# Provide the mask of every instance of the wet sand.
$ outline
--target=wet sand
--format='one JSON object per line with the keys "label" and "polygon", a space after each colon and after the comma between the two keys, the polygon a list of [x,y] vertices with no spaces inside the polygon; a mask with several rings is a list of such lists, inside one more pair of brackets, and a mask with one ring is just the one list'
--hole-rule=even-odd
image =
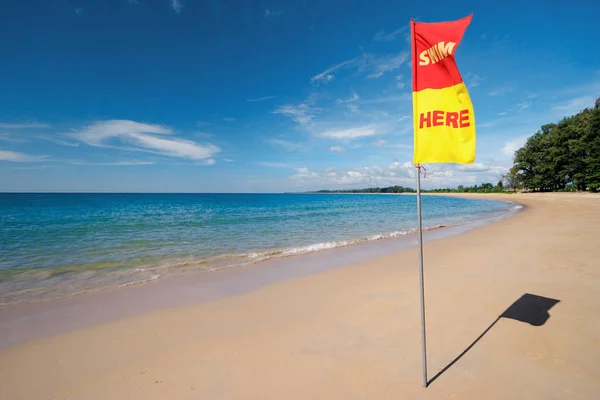
{"label": "wet sand", "polygon": [[[173,308],[150,307],[142,313],[124,313],[119,320],[95,324],[86,328],[66,327],[53,336],[36,338],[0,350],[0,399],[164,399],[279,399],[334,398],[347,399],[544,398],[600,398],[600,289],[600,196],[581,194],[530,194],[491,197],[518,201],[528,208],[517,216],[452,237],[428,242],[425,251],[429,375],[431,379],[465,350],[469,349],[425,389],[421,385],[421,363],[417,252],[413,247],[339,268],[323,270],[250,289],[227,297],[198,302],[190,285],[188,302],[172,303]],[[105,306],[127,308],[127,304],[112,302]],[[156,294],[168,303],[168,290]],[[521,298],[503,317],[497,317]],[[524,294],[559,300],[553,302]]]}

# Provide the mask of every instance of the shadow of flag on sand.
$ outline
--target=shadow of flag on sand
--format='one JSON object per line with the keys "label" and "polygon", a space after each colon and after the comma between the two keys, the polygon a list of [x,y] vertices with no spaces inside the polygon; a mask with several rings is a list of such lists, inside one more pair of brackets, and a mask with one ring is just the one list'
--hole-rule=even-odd
{"label": "shadow of flag on sand", "polygon": [[540,296],[532,294],[526,293],[517,300],[502,313],[482,334],[451,362],[426,383],[428,386],[465,355],[478,341],[482,339],[485,334],[490,331],[495,324],[502,318],[512,319],[529,324],[533,326],[543,326],[550,317],[549,311],[555,305],[561,301],[559,300]]}
{"label": "shadow of flag on sand", "polygon": [[505,318],[512,319],[527,323],[534,326],[542,326],[550,317],[549,310],[561,300],[553,299],[526,293],[516,301],[505,311],[501,314],[499,318]]}

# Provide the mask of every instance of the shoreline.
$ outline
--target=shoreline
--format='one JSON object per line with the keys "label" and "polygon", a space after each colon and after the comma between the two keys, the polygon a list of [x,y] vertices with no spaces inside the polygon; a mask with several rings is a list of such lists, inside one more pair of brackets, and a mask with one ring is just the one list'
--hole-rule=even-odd
{"label": "shoreline", "polygon": [[[76,398],[80,399],[121,398],[290,398],[415,398],[432,399],[449,398],[488,399],[569,397],[585,399],[599,397],[600,328],[596,317],[600,312],[600,273],[597,269],[597,239],[600,235],[600,203],[595,196],[562,194],[524,195],[510,198],[526,206],[526,212],[457,235],[429,241],[425,247],[425,272],[429,377],[442,373],[426,390],[421,387],[420,330],[416,247],[412,246],[375,257],[358,250],[317,263],[311,255],[300,256],[313,271],[280,281],[283,267],[260,268],[271,283],[239,292],[258,269],[249,266],[247,276],[239,276],[225,298],[217,281],[206,282],[201,294],[195,282],[174,282],[169,290],[146,290],[145,300],[159,304],[172,301],[174,295],[189,302],[166,308],[151,308],[144,313],[134,312],[136,305],[114,295],[109,303],[96,301],[97,311],[109,314],[118,308],[123,314],[120,318],[26,341],[0,350],[0,398]],[[497,317],[525,293],[558,300],[539,324]],[[69,323],[69,317],[48,313],[47,324]],[[71,311],[79,312],[87,306],[78,300]],[[21,315],[21,330],[31,321]],[[342,269],[330,266],[349,261]]]}
{"label": "shoreline", "polygon": [[[89,270],[81,269],[77,275],[67,277],[64,281],[57,281],[49,292],[44,289],[43,281],[38,280],[33,286],[25,286],[27,279],[34,280],[36,276],[61,276],[60,268],[45,270],[29,270],[8,278],[1,284],[10,285],[11,281],[21,285],[16,290],[0,292],[0,309],[30,303],[49,302],[98,292],[119,290],[134,286],[148,284],[174,276],[208,273],[223,269],[246,267],[273,259],[280,259],[299,256],[352,246],[360,246],[377,241],[400,240],[405,237],[411,238],[418,228],[375,233],[363,236],[329,240],[324,242],[304,244],[290,247],[269,249],[257,249],[243,253],[223,254],[205,258],[166,258],[161,262],[149,265],[141,265],[105,270],[106,276],[99,276],[93,284],[85,284],[74,289],[80,277],[85,277]],[[424,227],[424,232],[443,229],[452,236],[452,228],[464,226],[467,231],[471,225],[479,225],[483,220],[492,223],[498,219],[511,217],[517,210],[513,209],[518,204],[511,200],[497,200],[513,206],[504,210],[480,215],[470,215],[468,219],[458,222],[443,221],[438,224]],[[70,287],[67,291],[64,287]]]}

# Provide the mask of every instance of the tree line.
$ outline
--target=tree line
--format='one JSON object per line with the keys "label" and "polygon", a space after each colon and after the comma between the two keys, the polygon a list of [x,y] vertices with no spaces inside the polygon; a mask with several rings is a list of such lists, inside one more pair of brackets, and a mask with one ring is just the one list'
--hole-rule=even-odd
{"label": "tree line", "polygon": [[600,97],[595,102],[594,107],[585,109],[579,113],[570,117],[563,118],[560,122],[543,125],[540,130],[528,139],[525,145],[516,151],[514,155],[514,164],[510,171],[502,177],[504,184],[513,188],[537,191],[598,191],[600,187]]}
{"label": "tree line", "polygon": [[[504,192],[503,182],[499,181],[496,185],[489,183],[484,183],[480,185],[468,186],[459,185],[457,188],[447,188],[439,189],[421,190],[425,193],[449,193],[453,192],[464,193],[493,193]],[[312,193],[416,193],[415,189],[409,187],[397,186],[390,186],[381,188],[377,187],[360,189],[338,190],[320,190]]]}
{"label": "tree line", "polygon": [[491,183],[482,183],[481,185],[467,186],[460,185],[456,188],[446,188],[438,189],[422,190],[423,192],[436,193],[502,193],[506,191],[501,179],[495,186]]}
{"label": "tree line", "polygon": [[399,186],[394,186],[380,188],[378,187],[372,188],[359,189],[339,190],[320,190],[312,193],[414,193],[415,189],[408,187]]}

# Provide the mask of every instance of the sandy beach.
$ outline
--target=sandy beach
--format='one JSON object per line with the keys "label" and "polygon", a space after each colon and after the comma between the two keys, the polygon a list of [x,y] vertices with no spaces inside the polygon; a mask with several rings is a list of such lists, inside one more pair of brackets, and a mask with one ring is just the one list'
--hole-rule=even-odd
{"label": "sandy beach", "polygon": [[[429,378],[435,378],[425,390],[421,383],[420,319],[417,250],[413,247],[388,255],[267,285],[256,290],[211,301],[158,310],[32,340],[0,350],[0,399],[9,399],[485,399],[600,399],[600,249],[600,196],[589,194],[544,194],[489,195],[493,198],[517,201],[527,208],[516,216],[451,237],[426,243],[425,252],[426,301]],[[520,308],[503,314],[515,301]],[[518,301],[528,294],[533,303]],[[548,305],[546,317],[538,305]]]}

